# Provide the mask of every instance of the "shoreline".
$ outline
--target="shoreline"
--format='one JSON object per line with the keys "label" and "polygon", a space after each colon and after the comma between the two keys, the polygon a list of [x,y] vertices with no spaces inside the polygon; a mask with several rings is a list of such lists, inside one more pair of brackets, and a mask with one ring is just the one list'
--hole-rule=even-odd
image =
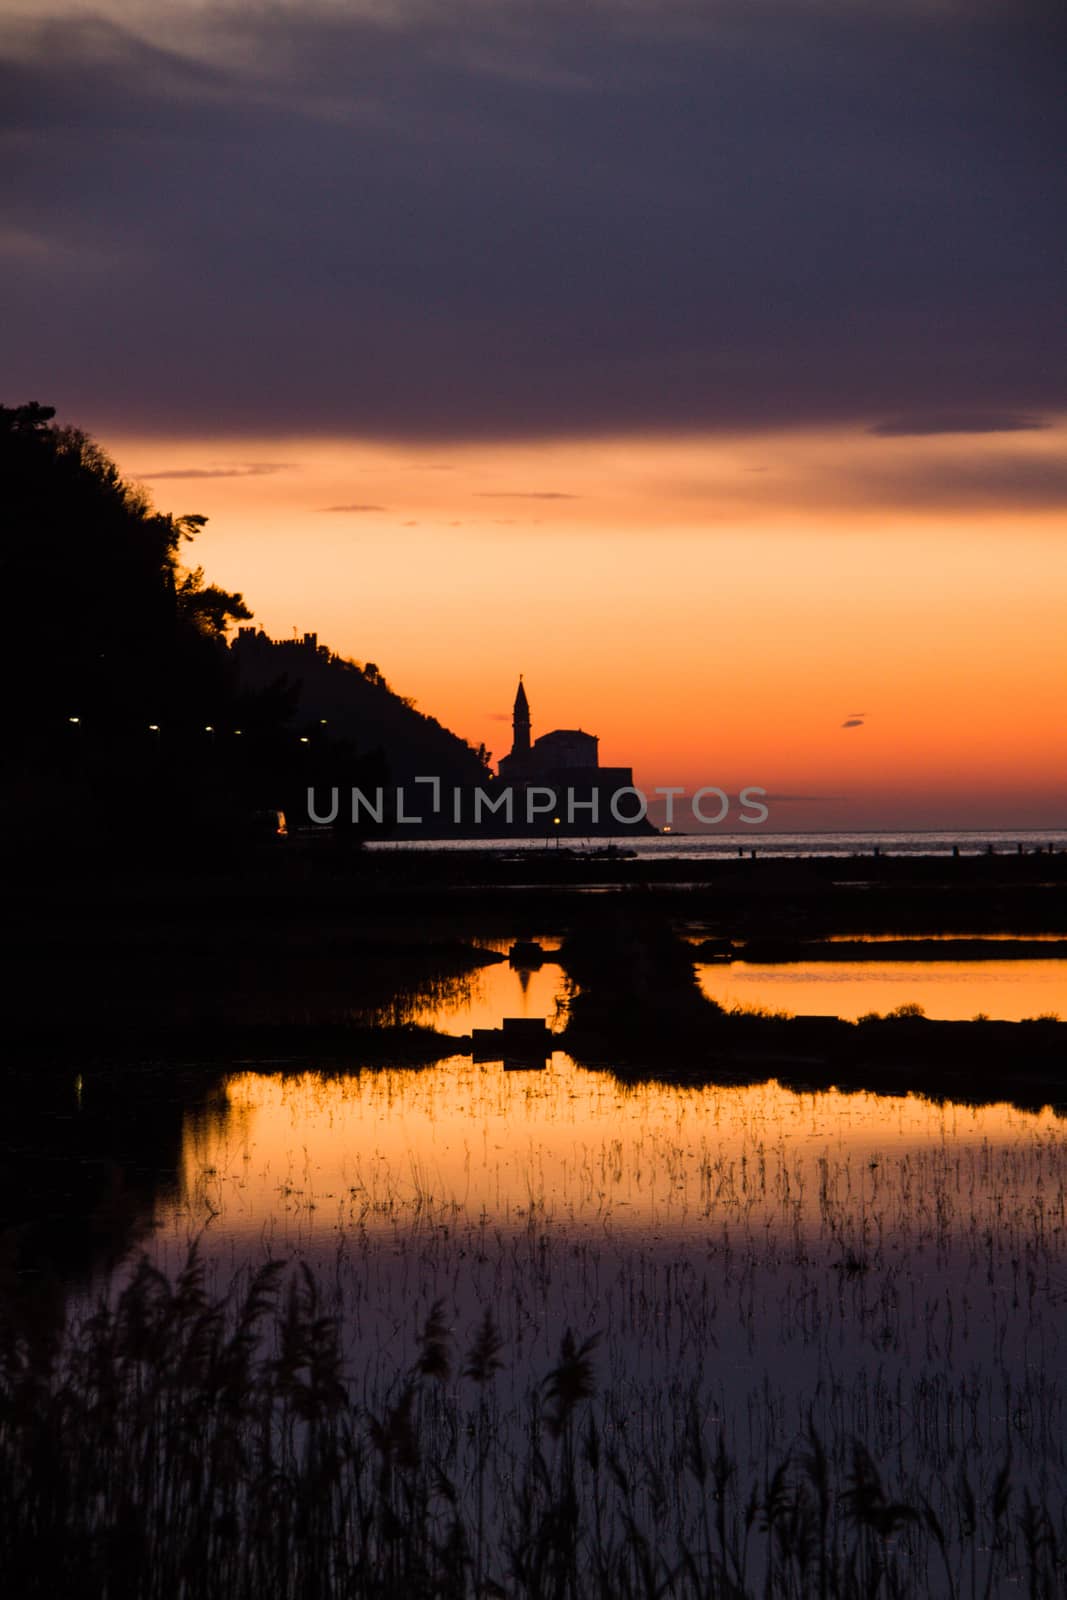
{"label": "shoreline", "polygon": [[[795,1092],[868,1092],[894,1097],[916,1094],[931,1100],[975,1105],[1006,1102],[1026,1112],[1047,1109],[1067,1118],[1067,1021],[940,1021],[926,1018],[892,1017],[854,1023],[831,1017],[780,1017],[710,1012],[708,1017],[675,1030],[624,1036],[613,1029],[573,1023],[550,1039],[545,1058],[512,1059],[474,1047],[470,1034],[454,1035],[417,1025],[378,1026],[318,1022],[102,1031],[88,1049],[84,1034],[71,1026],[14,1034],[19,1064],[4,1071],[9,1086],[28,1068],[58,1082],[76,1072],[124,1083],[152,1081],[159,1073],[212,1082],[227,1072],[322,1072],[328,1075],[432,1068],[452,1058],[469,1057],[485,1071],[543,1071],[552,1053],[565,1053],[579,1069],[607,1073],[623,1082],[653,1081],[691,1087],[776,1082]],[[69,1048],[76,1061],[55,1059]]]}

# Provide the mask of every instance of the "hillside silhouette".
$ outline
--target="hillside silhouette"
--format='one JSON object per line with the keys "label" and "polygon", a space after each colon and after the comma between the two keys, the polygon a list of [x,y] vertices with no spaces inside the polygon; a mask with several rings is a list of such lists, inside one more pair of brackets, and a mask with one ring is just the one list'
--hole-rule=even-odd
{"label": "hillside silhouette", "polygon": [[231,628],[253,616],[242,595],[206,582],[202,569],[184,560],[206,517],[157,511],[144,488],[124,480],[115,462],[82,430],[56,424],[54,408],[32,403],[0,410],[0,498],[6,535],[0,551],[4,584],[3,674],[9,688],[4,773],[0,783],[0,833],[8,855],[45,841],[52,857],[95,850],[141,851],[181,841],[191,848],[257,833],[277,810],[301,820],[309,785],[393,786],[425,773],[459,785],[485,781],[487,758],[392,690],[377,667],[343,660],[311,636],[277,644],[249,627],[230,645]]}
{"label": "hillside silhouette", "polygon": [[313,632],[298,639],[276,641],[251,627],[242,627],[229,650],[235,664],[238,686],[249,693],[290,696],[292,723],[330,740],[343,740],[361,754],[381,754],[393,784],[404,784],[423,774],[437,776],[446,784],[465,785],[487,781],[487,752],[474,749],[430,715],[418,711],[412,701],[394,692],[375,663],[360,664],[341,657],[320,643]]}

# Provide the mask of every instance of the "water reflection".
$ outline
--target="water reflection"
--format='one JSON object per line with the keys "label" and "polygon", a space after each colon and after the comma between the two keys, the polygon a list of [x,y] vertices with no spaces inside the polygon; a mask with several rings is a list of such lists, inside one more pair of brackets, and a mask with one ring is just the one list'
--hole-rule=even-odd
{"label": "water reflection", "polygon": [[[553,958],[559,947],[558,937],[537,939],[546,953],[546,963],[538,968],[518,968],[506,962],[484,967],[452,986],[447,994],[413,1001],[405,1011],[405,1020],[458,1035],[469,1034],[473,1028],[498,1028],[504,1017],[544,1018],[552,1031],[559,1031],[566,1023],[565,1009],[568,985],[561,968]],[[513,941],[485,939],[478,941],[482,947],[506,954]]]}
{"label": "water reflection", "polygon": [[1019,1500],[1063,1469],[1067,1124],[1050,1112],[934,1104],[916,1096],[791,1092],[776,1084],[690,1088],[621,1084],[610,1072],[582,1070],[560,1051],[545,1072],[512,1072],[459,1057],[422,1071],[231,1075],[225,1082],[226,1117],[186,1119],[179,1199],[161,1205],[153,1257],[172,1272],[196,1238],[217,1285],[267,1256],[302,1256],[313,1264],[342,1325],[346,1359],[362,1397],[378,1414],[418,1355],[418,1332],[436,1305],[465,1348],[488,1306],[504,1342],[505,1364],[493,1381],[494,1430],[505,1460],[527,1435],[531,1387],[543,1385],[565,1328],[604,1335],[595,1364],[602,1426],[621,1429],[634,1462],[678,1460],[681,1443],[662,1430],[696,1394],[741,1472],[761,1479],[817,1418],[832,1457],[844,1463],[854,1437],[919,1473],[927,1494],[956,1475],[962,1450],[986,1487],[1010,1446]]}
{"label": "water reflection", "polygon": [[887,1236],[901,1229],[917,1191],[927,1192],[927,1206],[951,1190],[953,1210],[965,1206],[971,1229],[997,1225],[1037,1187],[1063,1202],[1067,1170],[1067,1129],[1051,1111],[1030,1115],[1006,1106],[937,1105],[915,1096],[890,1100],[868,1093],[792,1093],[775,1084],[679,1089],[649,1083],[627,1088],[607,1072],[585,1071],[558,1051],[545,1072],[511,1072],[458,1057],[427,1070],[366,1072],[342,1076],[237,1074],[225,1081],[226,1117],[187,1117],[183,1145],[181,1199],[162,1208],[163,1233],[179,1243],[207,1224],[212,1244],[241,1252],[252,1238],[272,1251],[333,1248],[343,1234],[424,1225],[522,1230],[532,1218],[582,1233],[707,1238],[709,1233],[737,1223],[792,1231],[824,1226],[828,1207]]}
{"label": "water reflection", "polygon": [[918,1003],[932,1019],[967,1020],[981,1013],[993,1019],[1012,1021],[1052,1013],[1067,1017],[1067,962],[1055,960],[944,962],[830,962],[698,964],[697,971],[704,994],[725,1006],[752,1006],[798,1014],[835,1015],[852,1020],[872,1011],[884,1014],[902,1004]]}
{"label": "water reflection", "polygon": [[[559,1051],[546,1072],[514,1073],[456,1058],[424,1071],[228,1075],[221,1108],[185,1116],[178,1195],[162,1200],[152,1255],[171,1272],[197,1239],[217,1292],[267,1257],[303,1255],[316,1267],[323,1312],[338,1319],[354,1417],[386,1417],[419,1355],[419,1334],[432,1310],[460,1361],[491,1308],[503,1360],[485,1396],[458,1372],[433,1400],[453,1407],[447,1471],[462,1497],[478,1482],[479,1416],[492,1416],[489,1517],[529,1446],[532,1395],[543,1397],[565,1330],[603,1337],[594,1350],[596,1395],[587,1410],[630,1481],[672,1484],[670,1495],[639,1508],[659,1524],[668,1501],[684,1536],[709,1503],[709,1485],[686,1469],[690,1417],[698,1417],[711,1454],[719,1442],[738,1470],[732,1516],[816,1427],[839,1484],[847,1484],[857,1437],[870,1449],[911,1503],[929,1502],[951,1538],[945,1564],[963,1570],[951,1507],[962,1463],[983,1506],[1006,1459],[1017,1505],[1058,1502],[1065,1474],[1063,1361],[1067,1275],[1067,1124],[1053,1115],[858,1094],[788,1092],[777,1084],[695,1088],[621,1084],[609,1072],[581,1070]],[[913,1592],[941,1594],[934,1580]]]}

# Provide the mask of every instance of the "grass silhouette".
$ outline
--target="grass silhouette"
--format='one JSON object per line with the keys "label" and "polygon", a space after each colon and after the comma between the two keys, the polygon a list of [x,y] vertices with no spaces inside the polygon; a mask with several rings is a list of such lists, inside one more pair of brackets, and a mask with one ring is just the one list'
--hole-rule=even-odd
{"label": "grass silhouette", "polygon": [[858,1435],[828,1440],[815,1425],[746,1484],[714,1417],[694,1390],[676,1416],[660,1419],[667,1447],[651,1453],[598,1388],[598,1338],[563,1329],[556,1363],[529,1390],[520,1429],[507,1429],[494,1388],[506,1352],[490,1309],[458,1353],[442,1300],[434,1304],[418,1336],[416,1361],[370,1394],[344,1366],[340,1325],[313,1270],[270,1262],[223,1295],[209,1293],[203,1261],[194,1250],[172,1282],[144,1258],[123,1286],[78,1322],[29,1325],[9,1312],[0,1331],[0,1561],[9,1597],[98,1596],[371,1600],[511,1596],[528,1600],[678,1596],[690,1600],[794,1600],[947,1595],[953,1600],[1021,1593],[1043,1600],[1063,1594],[1067,1536],[1051,1479],[1044,1503],[1014,1488],[1011,1455],[1005,1451],[991,1483],[974,1488],[965,1463],[934,1505],[918,1486],[887,1472]]}

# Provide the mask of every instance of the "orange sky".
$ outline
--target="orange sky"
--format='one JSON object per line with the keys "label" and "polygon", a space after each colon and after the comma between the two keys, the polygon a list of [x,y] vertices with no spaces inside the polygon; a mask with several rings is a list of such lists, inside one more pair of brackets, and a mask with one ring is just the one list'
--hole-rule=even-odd
{"label": "orange sky", "polygon": [[[576,724],[600,735],[602,763],[633,765],[638,784],[761,785],[784,799],[772,801],[770,827],[1057,826],[1065,820],[1062,709],[1067,663],[1063,610],[1067,557],[1057,485],[1067,424],[1007,435],[876,438],[859,431],[413,447],[318,439],[103,440],[128,476],[144,478],[160,508],[210,516],[195,552],[211,580],[242,589],[260,625],[277,638],[311,629],[341,654],[377,662],[393,685],[466,738],[504,754],[516,676],[525,672],[536,734]],[[863,727],[840,726],[862,713]]]}

